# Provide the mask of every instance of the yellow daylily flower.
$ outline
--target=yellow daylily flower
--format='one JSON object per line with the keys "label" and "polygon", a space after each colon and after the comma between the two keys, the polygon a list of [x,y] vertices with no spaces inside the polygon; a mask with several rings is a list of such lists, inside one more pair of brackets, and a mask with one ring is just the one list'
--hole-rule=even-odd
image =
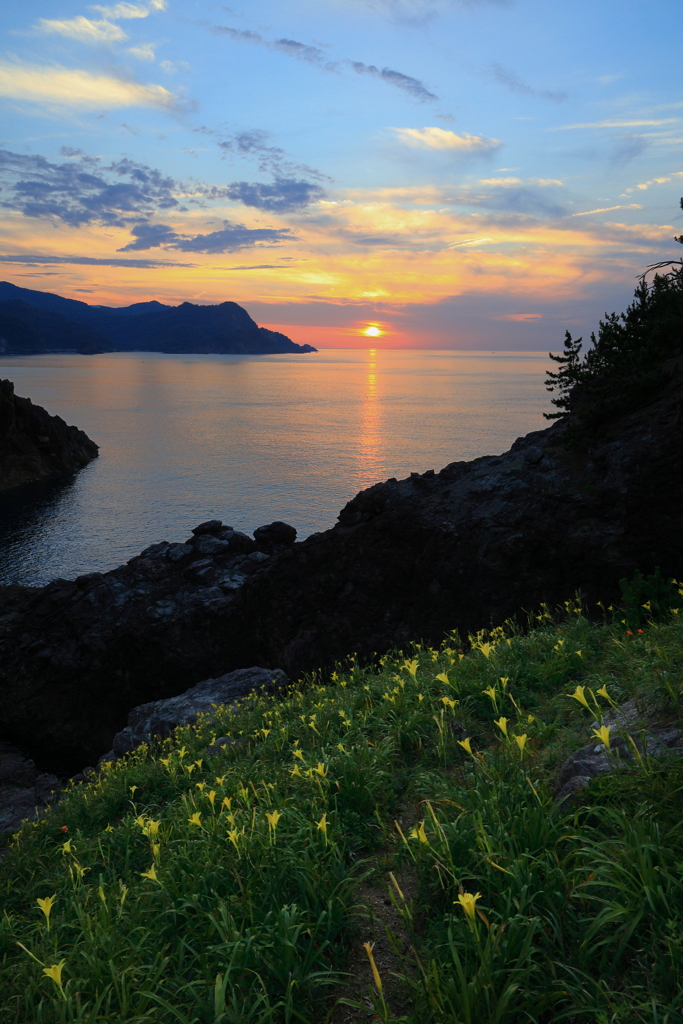
{"label": "yellow daylily flower", "polygon": [[147,872],[140,873],[142,878],[146,878],[152,881],[158,882],[155,865],[153,864]]}
{"label": "yellow daylily flower", "polygon": [[293,756],[297,758],[303,762],[305,760],[303,752],[299,749],[295,749],[293,752]]}
{"label": "yellow daylily flower", "polygon": [[585,687],[583,686],[577,685],[575,690],[573,694],[568,694],[567,696],[576,700],[584,706],[587,710],[591,710],[587,700],[585,696]]}
{"label": "yellow daylily flower", "polygon": [[448,686],[452,685],[448,677],[447,673],[440,673],[436,677],[435,676],[436,680],[441,682]]}
{"label": "yellow daylily flower", "polygon": [[188,820],[188,823],[192,824],[196,826],[201,827],[201,816],[200,812],[194,812]]}
{"label": "yellow daylily flower", "polygon": [[428,844],[429,840],[426,834],[424,826],[424,820],[418,826],[414,827],[410,835],[411,838],[415,838],[419,839],[420,843],[424,844]]}
{"label": "yellow daylily flower", "polygon": [[457,902],[462,908],[468,918],[472,921],[474,921],[476,910],[476,903],[481,897],[480,893],[473,894],[469,893],[462,893],[458,895]]}
{"label": "yellow daylily flower", "polygon": [[43,974],[54,982],[61,989],[63,988],[62,983],[62,973],[64,965],[67,962],[63,959],[59,963],[43,969]]}
{"label": "yellow daylily flower", "polygon": [[37,905],[44,915],[46,920],[47,930],[49,933],[50,925],[50,915],[52,907],[56,900],[56,893],[51,896],[37,899]]}
{"label": "yellow daylily flower", "polygon": [[276,830],[278,822],[282,816],[280,812],[276,810],[272,812],[266,812],[266,817],[268,821],[269,828],[270,828],[274,831]]}
{"label": "yellow daylily flower", "polygon": [[324,813],[320,820],[317,823],[317,828],[322,831],[326,838],[327,832],[327,824],[326,813]]}
{"label": "yellow daylily flower", "polygon": [[528,737],[525,733],[521,735],[515,735],[514,738],[519,748],[520,752],[520,757],[523,756]]}
{"label": "yellow daylily flower", "polygon": [[601,741],[608,750],[610,749],[610,728],[604,725],[598,729],[594,729],[593,732],[594,736]]}
{"label": "yellow daylily flower", "polygon": [[407,659],[404,663],[403,668],[405,668],[413,678],[416,679],[416,677],[418,666],[418,660],[407,661]]}
{"label": "yellow daylily flower", "polygon": [[468,754],[472,755],[473,753],[471,747],[471,742],[469,737],[467,737],[463,740],[456,741]]}
{"label": "yellow daylily flower", "polygon": [[499,719],[494,721],[494,723],[501,731],[506,738],[508,737],[508,733],[507,724],[509,719],[501,716]]}

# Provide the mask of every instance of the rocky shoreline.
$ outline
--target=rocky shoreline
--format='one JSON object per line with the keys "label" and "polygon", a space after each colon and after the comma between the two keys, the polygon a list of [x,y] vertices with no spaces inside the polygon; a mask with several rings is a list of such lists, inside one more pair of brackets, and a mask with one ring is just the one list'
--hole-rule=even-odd
{"label": "rocky shoreline", "polygon": [[67,425],[61,417],[52,415],[29,399],[15,396],[13,383],[9,380],[0,380],[0,493],[33,481],[68,475],[85,466],[99,454],[98,446],[79,428]]}
{"label": "rocky shoreline", "polygon": [[517,440],[507,453],[379,484],[360,493],[341,511],[336,527],[296,543],[294,528],[278,523],[256,531],[253,539],[217,521],[201,524],[184,543],[159,542],[114,571],[55,581],[42,588],[0,587],[0,738],[27,748],[42,767],[58,761],[77,767],[95,763],[125,726],[130,708],[179,695],[198,682],[253,665],[284,670],[291,677],[331,666],[354,651],[364,658],[420,640],[437,643],[454,627],[463,634],[547,603],[561,603],[579,589],[588,601],[619,599],[619,579],[660,566],[664,575],[677,575],[683,560],[683,386],[674,376],[650,404],[606,424],[588,446],[571,446],[562,422]]}

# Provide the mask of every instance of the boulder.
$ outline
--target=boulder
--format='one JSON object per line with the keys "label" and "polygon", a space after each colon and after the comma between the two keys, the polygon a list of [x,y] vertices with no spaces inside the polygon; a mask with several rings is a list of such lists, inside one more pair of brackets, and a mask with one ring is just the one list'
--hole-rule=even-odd
{"label": "boulder", "polygon": [[254,538],[257,544],[261,547],[269,548],[278,545],[291,545],[296,541],[297,531],[293,526],[280,521],[276,521],[268,525],[262,526],[254,530]]}
{"label": "boulder", "polygon": [[176,727],[195,723],[199,715],[209,712],[217,706],[232,704],[255,690],[262,689],[268,692],[286,689],[289,683],[287,676],[279,669],[271,670],[259,667],[252,667],[230,672],[216,679],[204,680],[177,697],[153,702],[136,707],[129,713],[127,726],[114,737],[113,750],[100,760],[105,761],[119,757],[144,743],[168,737]]}

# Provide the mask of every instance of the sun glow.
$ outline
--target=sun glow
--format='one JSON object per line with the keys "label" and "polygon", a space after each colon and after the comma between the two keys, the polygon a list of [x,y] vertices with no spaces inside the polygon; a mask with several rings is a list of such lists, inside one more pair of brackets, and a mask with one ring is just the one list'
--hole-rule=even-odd
{"label": "sun glow", "polygon": [[384,332],[380,328],[375,325],[371,324],[364,329],[362,333],[367,336],[373,337],[377,337],[381,336]]}

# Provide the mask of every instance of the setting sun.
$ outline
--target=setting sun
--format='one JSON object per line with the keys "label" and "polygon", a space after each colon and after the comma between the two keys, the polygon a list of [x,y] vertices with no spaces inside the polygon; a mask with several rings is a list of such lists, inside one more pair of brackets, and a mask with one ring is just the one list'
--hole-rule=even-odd
{"label": "setting sun", "polygon": [[362,332],[367,336],[376,337],[381,336],[384,332],[377,327],[378,326],[370,325]]}

